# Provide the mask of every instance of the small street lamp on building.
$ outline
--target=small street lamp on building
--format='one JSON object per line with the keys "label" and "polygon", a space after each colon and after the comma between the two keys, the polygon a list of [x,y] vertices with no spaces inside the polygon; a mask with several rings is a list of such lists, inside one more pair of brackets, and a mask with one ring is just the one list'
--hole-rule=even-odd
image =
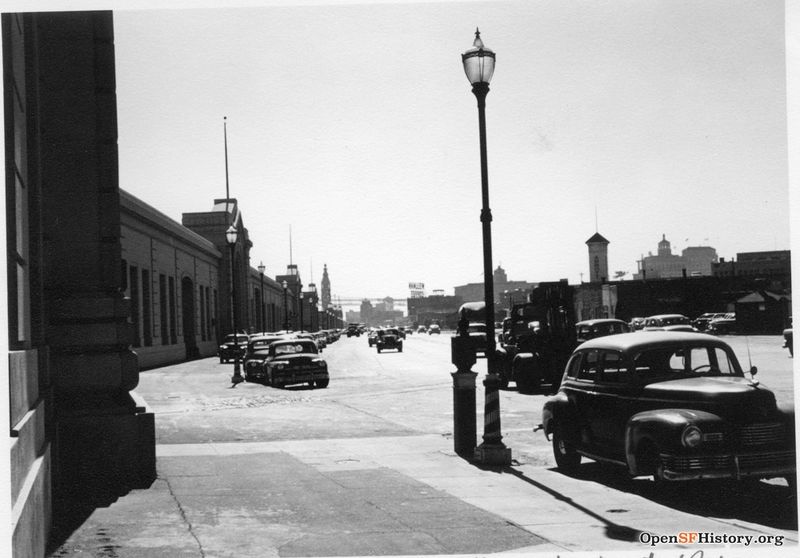
{"label": "small street lamp on building", "polygon": [[299,291],[299,329],[302,334],[303,331],[303,312],[304,296],[302,290],[302,284]]}
{"label": "small street lamp on building", "polygon": [[235,248],[238,237],[238,230],[232,225],[226,230],[226,240],[230,250],[230,270],[231,292],[231,301],[232,331],[234,335],[235,350],[234,357],[234,372],[231,380],[234,385],[243,381],[240,364],[238,325],[238,320],[235,273],[234,261],[235,257]]}
{"label": "small street lamp on building", "polygon": [[287,298],[288,288],[288,283],[284,280],[282,284],[284,299],[284,312],[283,331],[289,331],[288,312],[288,302]]}
{"label": "small street lamp on building", "polygon": [[259,325],[261,333],[265,331],[265,313],[264,292],[263,283],[264,279],[264,275],[266,268],[262,261],[257,268],[259,272],[260,276],[260,298],[259,302],[260,306],[259,309],[260,321]]}

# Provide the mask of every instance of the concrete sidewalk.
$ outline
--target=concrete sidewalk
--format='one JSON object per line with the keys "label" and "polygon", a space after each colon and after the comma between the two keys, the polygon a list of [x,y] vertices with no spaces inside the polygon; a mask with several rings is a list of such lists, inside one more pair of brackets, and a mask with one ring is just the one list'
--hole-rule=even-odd
{"label": "concrete sidewalk", "polygon": [[[435,435],[242,443],[158,445],[158,478],[148,490],[135,490],[108,507],[95,510],[51,556],[144,557],[200,556],[204,557],[321,556],[541,553],[556,555],[568,551],[638,550],[645,557],[651,549],[639,541],[639,532],[674,534],[684,530],[731,533],[731,523],[682,512],[634,494],[614,491],[614,509],[608,509],[607,496],[613,489],[595,483],[589,491],[584,483],[548,469],[522,465],[493,471],[476,467],[452,452],[452,439]],[[777,533],[762,526],[745,524],[740,533]],[[790,549],[797,542],[797,531],[784,531]]]}

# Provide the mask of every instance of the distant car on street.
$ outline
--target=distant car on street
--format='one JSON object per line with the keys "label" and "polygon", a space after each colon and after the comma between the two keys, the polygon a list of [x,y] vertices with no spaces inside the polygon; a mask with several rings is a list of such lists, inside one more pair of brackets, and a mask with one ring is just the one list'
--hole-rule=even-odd
{"label": "distant car on street", "polygon": [[634,331],[642,329],[644,327],[645,319],[647,318],[641,317],[633,317],[629,324],[631,330]]}
{"label": "distant car on street", "polygon": [[386,328],[378,331],[378,333],[375,341],[375,345],[379,354],[382,350],[393,349],[399,352],[403,352],[403,339],[398,329],[394,328]]}
{"label": "distant car on street", "polygon": [[425,333],[427,332],[427,328],[423,325],[419,325],[417,329],[417,333],[421,333],[419,334]]}
{"label": "distant car on street", "polygon": [[631,332],[630,327],[624,320],[606,318],[608,319],[595,319],[582,321],[575,324],[576,336],[576,341],[579,343],[598,337],[615,334]]}
{"label": "distant car on street", "polygon": [[374,346],[377,339],[378,334],[379,330],[378,328],[372,328],[367,332],[368,346],[370,347]]}
{"label": "distant car on street", "polygon": [[542,414],[544,434],[551,440],[557,467],[564,471],[576,471],[583,457],[625,465],[630,476],[652,476],[657,482],[715,478],[743,479],[785,477],[791,486],[796,486],[794,409],[777,405],[775,394],[753,378],[757,371],[754,367],[745,375],[731,347],[719,338],[701,333],[663,332],[654,331],[648,334],[634,333],[606,336],[585,342],[575,350],[567,364],[559,392],[546,401]]}
{"label": "distant car on street", "polygon": [[725,313],[704,313],[694,319],[692,323],[695,328],[699,331],[706,331],[710,323],[713,319],[725,317]]}
{"label": "distant car on street", "polygon": [[737,323],[735,313],[727,313],[722,317],[712,319],[707,328],[708,333],[719,335],[722,334],[728,334],[735,333],[737,329]]}
{"label": "distant car on street", "polygon": [[226,363],[237,358],[242,358],[246,353],[249,337],[247,334],[229,334],[224,338],[223,342],[218,349],[218,354],[221,364]]}
{"label": "distant car on street", "polygon": [[434,334],[440,334],[441,332],[440,326],[436,324],[432,324],[428,327],[427,331],[429,335]]}
{"label": "distant car on street", "polygon": [[644,325],[643,331],[668,331],[672,330],[679,331],[693,331],[691,321],[687,316],[680,314],[663,314],[646,317]]}

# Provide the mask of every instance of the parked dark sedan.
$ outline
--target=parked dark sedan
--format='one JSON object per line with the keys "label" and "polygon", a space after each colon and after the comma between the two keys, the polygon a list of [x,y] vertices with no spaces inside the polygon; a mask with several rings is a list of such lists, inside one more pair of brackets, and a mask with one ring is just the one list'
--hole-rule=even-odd
{"label": "parked dark sedan", "polygon": [[249,336],[245,334],[229,334],[224,339],[222,345],[219,346],[218,355],[221,363],[225,363],[236,358],[237,357],[242,358],[246,351],[247,345],[249,340]]}
{"label": "parked dark sedan", "polygon": [[310,386],[325,388],[329,385],[329,375],[326,361],[320,356],[317,345],[313,340],[296,338],[276,341],[269,345],[268,354],[263,361],[254,361],[250,370],[245,371],[255,377],[263,378],[267,385],[278,387],[283,387],[294,384],[306,383]]}
{"label": "parked dark sedan", "polygon": [[243,366],[246,381],[251,382],[257,382],[266,380],[266,370],[263,363],[269,358],[269,348],[273,342],[287,339],[287,336],[279,335],[257,335],[250,338],[244,360]]}
{"label": "parked dark sedan", "polygon": [[755,367],[745,376],[733,351],[723,340],[708,334],[654,331],[648,334],[632,333],[609,336],[588,341],[577,348],[568,362],[559,392],[546,401],[543,411],[543,426],[546,436],[551,439],[558,468],[568,471],[577,469],[582,457],[624,465],[632,476],[652,475],[658,482],[707,478],[759,478],[786,477],[792,487],[796,481],[794,418],[793,407],[779,407],[772,392],[753,378]]}

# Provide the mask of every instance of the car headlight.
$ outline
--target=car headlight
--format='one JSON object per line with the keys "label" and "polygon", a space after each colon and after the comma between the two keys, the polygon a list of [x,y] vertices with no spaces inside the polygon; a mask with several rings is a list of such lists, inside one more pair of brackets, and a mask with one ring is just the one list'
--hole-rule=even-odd
{"label": "car headlight", "polygon": [[318,359],[314,361],[319,367],[326,367],[326,363],[325,361],[321,359]]}
{"label": "car headlight", "polygon": [[286,367],[285,363],[280,362],[272,364],[274,365],[272,366],[277,369],[282,369]]}
{"label": "car headlight", "polygon": [[684,446],[689,448],[693,448],[698,446],[702,443],[703,437],[702,431],[697,426],[691,425],[684,429],[681,437],[681,441]]}

